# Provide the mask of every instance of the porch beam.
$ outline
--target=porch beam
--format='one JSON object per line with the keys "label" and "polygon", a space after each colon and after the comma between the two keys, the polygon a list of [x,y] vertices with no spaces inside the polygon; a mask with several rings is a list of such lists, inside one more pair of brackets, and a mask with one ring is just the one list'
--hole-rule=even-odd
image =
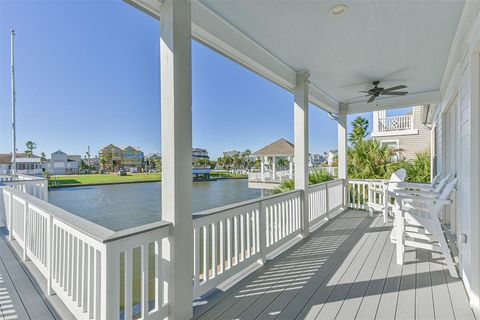
{"label": "porch beam", "polygon": [[361,113],[374,111],[379,110],[385,110],[417,105],[431,104],[435,104],[441,101],[441,96],[440,91],[433,91],[422,93],[410,94],[393,98],[386,98],[378,99],[371,103],[362,102],[350,103],[345,105],[348,114]]}
{"label": "porch beam", "polygon": [[295,189],[302,191],[303,197],[303,201],[302,234],[303,237],[308,237],[309,233],[308,210],[308,203],[306,193],[308,186],[308,131],[308,102],[309,76],[308,72],[304,71],[297,74],[296,81],[296,85],[294,99],[294,139],[295,183]]}
{"label": "porch beam", "polygon": [[162,141],[162,219],[171,222],[173,226],[169,239],[163,242],[163,258],[166,263],[165,269],[167,298],[169,305],[169,319],[190,319],[193,315],[192,299],[193,243],[191,154],[192,148],[192,106],[191,41],[191,9],[189,0],[166,0],[159,8],[161,39],[160,43],[161,79],[161,119]]}

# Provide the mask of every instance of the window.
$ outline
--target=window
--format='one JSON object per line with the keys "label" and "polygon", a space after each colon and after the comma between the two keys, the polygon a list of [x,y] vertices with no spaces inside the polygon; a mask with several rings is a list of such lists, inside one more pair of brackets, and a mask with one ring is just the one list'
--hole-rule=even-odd
{"label": "window", "polygon": [[396,162],[401,160],[400,149],[399,140],[383,140],[385,141],[381,141],[382,145],[386,145],[391,147],[396,151],[392,157],[392,161]]}

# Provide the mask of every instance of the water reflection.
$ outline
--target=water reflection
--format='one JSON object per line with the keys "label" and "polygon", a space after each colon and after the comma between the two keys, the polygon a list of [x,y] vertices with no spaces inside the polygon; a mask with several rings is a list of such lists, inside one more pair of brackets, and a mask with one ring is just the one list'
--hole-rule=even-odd
{"label": "water reflection", "polygon": [[[54,189],[49,191],[49,202],[87,219],[113,230],[120,230],[161,220],[161,182],[151,182],[143,183],[97,186]],[[249,189],[247,179],[230,179],[206,182],[193,182],[193,188],[192,213],[216,207],[259,197],[261,192],[257,189]]]}

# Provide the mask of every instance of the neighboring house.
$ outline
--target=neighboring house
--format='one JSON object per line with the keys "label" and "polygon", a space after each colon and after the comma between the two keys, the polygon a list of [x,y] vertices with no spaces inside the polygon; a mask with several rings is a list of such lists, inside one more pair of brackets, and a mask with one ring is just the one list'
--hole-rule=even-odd
{"label": "neighboring house", "polygon": [[329,150],[326,154],[326,161],[328,165],[328,166],[332,166],[338,159],[338,151],[336,150]]}
{"label": "neighboring house", "polygon": [[115,171],[121,168],[127,169],[134,168],[139,169],[143,168],[144,160],[144,154],[139,147],[129,146],[122,148],[116,146],[111,144],[99,150],[99,158],[105,158],[107,162],[105,167],[109,169]]}
{"label": "neighboring house", "polygon": [[315,154],[311,155],[311,161],[314,167],[315,166],[319,166],[325,162],[325,157],[323,155],[319,154]]}
{"label": "neighboring house", "polygon": [[[40,157],[36,155],[27,156],[25,153],[16,153],[16,172],[20,174],[24,174],[37,175],[42,174],[42,162]],[[12,153],[6,154],[0,154],[0,173],[4,174],[10,171],[12,164]]]}
{"label": "neighboring house", "polygon": [[229,151],[223,152],[223,157],[234,157],[234,156],[242,153],[241,151],[233,150]]}
{"label": "neighboring house", "polygon": [[81,161],[81,155],[69,155],[61,150],[57,150],[51,154],[51,159],[45,162],[44,167],[49,173],[57,175],[73,174],[78,173],[80,167]]}
{"label": "neighboring house", "polygon": [[192,151],[192,161],[194,161],[197,159],[209,159],[209,155],[207,150],[206,149],[198,148],[193,148]]}
{"label": "neighboring house", "polygon": [[398,160],[411,160],[415,158],[417,153],[425,152],[426,151],[430,152],[431,147],[431,130],[422,124],[421,113],[422,115],[422,106],[413,106],[411,112],[404,115],[394,116],[387,116],[386,110],[376,111],[373,112],[373,130],[370,136],[384,144],[391,146],[398,151],[396,155]]}

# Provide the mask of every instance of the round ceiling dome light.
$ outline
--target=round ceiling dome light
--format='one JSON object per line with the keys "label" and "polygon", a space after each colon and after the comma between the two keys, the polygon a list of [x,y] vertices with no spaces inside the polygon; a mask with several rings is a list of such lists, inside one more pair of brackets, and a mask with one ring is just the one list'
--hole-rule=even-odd
{"label": "round ceiling dome light", "polygon": [[332,16],[338,16],[342,15],[346,12],[347,8],[348,7],[344,4],[338,4],[340,5],[336,5],[331,8],[330,7],[329,14]]}

